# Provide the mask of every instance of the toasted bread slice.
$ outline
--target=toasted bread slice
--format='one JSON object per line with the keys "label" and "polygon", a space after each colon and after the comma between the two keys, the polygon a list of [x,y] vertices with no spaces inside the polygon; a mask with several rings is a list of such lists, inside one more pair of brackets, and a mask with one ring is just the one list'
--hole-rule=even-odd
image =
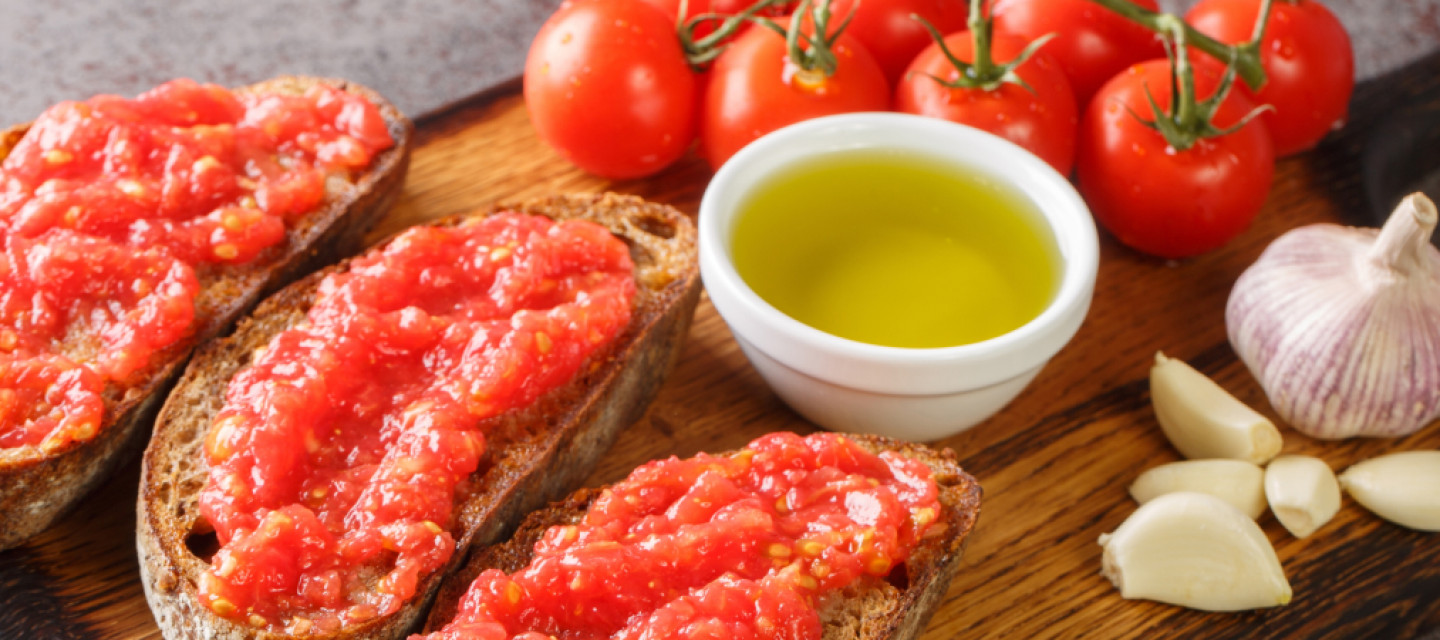
{"label": "toasted bread slice", "polygon": [[[687,217],[672,208],[629,196],[562,196],[494,208],[486,213],[517,211],[564,219],[580,218],[601,224],[628,244],[634,262],[637,290],[629,325],[614,341],[593,355],[574,378],[524,410],[501,416],[490,427],[485,456],[473,477],[459,488],[451,531],[458,545],[449,566],[421,580],[415,597],[398,612],[349,627],[332,636],[349,640],[397,638],[412,630],[431,601],[443,578],[463,561],[471,544],[491,544],[512,529],[524,514],[570,491],[583,480],[620,430],[641,417],[677,357],[700,294],[695,229]],[[202,445],[231,377],[247,364],[253,351],[305,317],[315,288],[327,273],[347,268],[341,264],[295,283],[264,302],[231,336],[207,347],[194,359],[158,417],[154,437],[144,457],[138,508],[138,550],[145,593],[165,638],[280,638],[288,636],[257,630],[215,615],[197,600],[197,579],[210,566],[194,552],[206,538],[196,499],[207,478]],[[465,218],[450,218],[433,224],[454,225]]]}
{"label": "toasted bread slice", "polygon": [[[379,108],[395,144],[375,157],[367,170],[349,181],[330,179],[323,205],[292,223],[284,240],[241,266],[200,266],[197,271],[201,289],[195,302],[195,327],[187,337],[156,353],[136,384],[127,387],[109,383],[104,393],[104,420],[98,435],[89,441],[75,442],[47,455],[38,455],[35,447],[0,449],[0,550],[16,546],[51,524],[122,462],[133,457],[144,444],[151,418],[197,346],[227,331],[263,297],[304,274],[361,249],[365,232],[382,218],[400,194],[409,162],[413,126],[394,105],[372,90],[343,80],[310,77],[284,76],[236,90],[240,93],[303,93],[310,85],[327,84],[365,97]],[[0,133],[0,160],[7,156],[29,127],[23,124]]]}
{"label": "toasted bread slice", "polygon": [[[951,449],[937,450],[918,444],[869,435],[848,435],[855,443],[874,453],[889,450],[923,462],[933,471],[943,511],[933,526],[944,525],[939,534],[925,538],[905,562],[884,579],[867,576],[824,601],[819,612],[824,627],[822,640],[905,640],[919,636],[959,567],[965,540],[979,516],[981,486],[960,468]],[[458,605],[473,580],[486,569],[495,568],[512,574],[529,564],[536,543],[548,527],[578,523],[601,489],[581,489],[564,500],[529,515],[508,542],[475,550],[467,564],[444,583],[427,620],[426,632],[437,631],[455,617]]]}

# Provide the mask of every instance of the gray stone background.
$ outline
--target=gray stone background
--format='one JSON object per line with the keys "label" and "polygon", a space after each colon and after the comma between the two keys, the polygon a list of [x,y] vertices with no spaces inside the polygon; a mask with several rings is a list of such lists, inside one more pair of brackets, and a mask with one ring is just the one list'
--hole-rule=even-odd
{"label": "gray stone background", "polygon": [[[204,0],[0,0],[0,127],[30,120],[51,103],[103,93],[131,95],[171,78],[184,76],[229,86],[243,85],[282,73],[342,76],[379,89],[411,116],[422,116],[519,75],[530,39],[560,0],[249,0],[245,2]],[[1323,0],[1346,24],[1355,42],[1358,76],[1367,79],[1440,47],[1440,0]],[[1180,10],[1189,0],[1160,0],[1167,9]]]}

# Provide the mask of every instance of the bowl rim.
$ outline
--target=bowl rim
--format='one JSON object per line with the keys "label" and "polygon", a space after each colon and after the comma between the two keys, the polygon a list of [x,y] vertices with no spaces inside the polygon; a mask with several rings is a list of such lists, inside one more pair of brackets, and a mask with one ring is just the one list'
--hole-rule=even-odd
{"label": "bowl rim", "polygon": [[[1005,139],[974,128],[935,118],[890,112],[863,112],[822,117],[787,126],[763,136],[737,152],[713,177],[702,196],[698,218],[701,272],[712,302],[731,329],[776,360],[804,373],[843,386],[902,395],[933,395],[992,385],[1041,365],[1070,340],[1088,311],[1099,261],[1098,235],[1088,208],[1069,181],[1038,157]],[[1039,315],[1008,333],[978,342],[948,347],[910,348],[869,344],[835,336],[791,318],[761,298],[741,279],[729,256],[734,217],[745,192],[764,181],[768,169],[784,167],[827,152],[868,148],[894,148],[938,157],[944,161],[969,166],[1005,182],[1036,205],[1049,232],[1053,235],[1062,267],[1061,282],[1051,301]],[[980,371],[961,372],[958,368],[983,363]]]}

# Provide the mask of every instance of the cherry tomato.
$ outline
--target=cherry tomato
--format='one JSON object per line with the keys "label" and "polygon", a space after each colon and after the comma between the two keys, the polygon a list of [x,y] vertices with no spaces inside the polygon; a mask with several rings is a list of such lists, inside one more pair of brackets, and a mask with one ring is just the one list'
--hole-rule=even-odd
{"label": "cherry tomato", "polygon": [[912,13],[921,16],[943,34],[949,34],[966,28],[969,10],[967,0],[833,0],[831,10],[838,21],[854,12],[846,33],[856,38],[877,61],[891,84],[895,84],[918,53],[932,43],[932,38],[918,21],[910,17]]}
{"label": "cherry tomato", "polygon": [[660,171],[681,156],[695,137],[697,105],[696,79],[675,36],[673,22],[661,11],[641,0],[567,0],[545,23],[531,45],[524,73],[524,95],[532,123],[541,139],[578,167],[604,177],[619,179],[641,177]]}
{"label": "cherry tomato", "polygon": [[[739,14],[753,4],[755,0],[644,0],[648,3],[661,9],[671,18],[672,22],[677,21],[681,3],[686,2],[686,20],[692,17],[709,13],[727,16]],[[757,15],[775,17],[787,15],[799,2],[785,2],[762,9]],[[719,21],[706,21],[697,26],[693,37],[698,39],[710,34],[719,25]],[[736,34],[748,29],[753,25],[743,25]]]}
{"label": "cherry tomato", "polygon": [[[896,89],[895,110],[950,120],[985,130],[1005,138],[1031,151],[1064,175],[1068,175],[1073,164],[1078,116],[1078,110],[1066,76],[1055,61],[1041,50],[1014,70],[1034,91],[1009,82],[993,90],[944,87],[930,75],[953,82],[961,74],[943,54],[938,44],[933,43],[914,59]],[[995,32],[991,39],[992,58],[1001,64],[1015,59],[1026,46],[1026,41]],[[963,31],[945,37],[946,45],[956,57],[965,62],[973,62],[973,40],[971,32]]]}
{"label": "cherry tomato", "polygon": [[[1167,258],[1189,257],[1218,247],[1245,229],[1264,203],[1274,169],[1274,150],[1264,123],[1256,119],[1231,134],[1200,140],[1183,152],[1172,148],[1161,134],[1137,120],[1130,111],[1150,119],[1154,115],[1145,97],[1146,86],[1163,110],[1171,105],[1169,60],[1155,60],[1136,65],[1116,76],[1099,90],[1085,112],[1079,130],[1077,168],[1079,188],[1098,221],[1126,245],[1146,253]],[[1234,125],[1256,105],[1240,91],[1231,91],[1218,110],[1213,124],[1222,129]],[[1219,65],[1196,62],[1195,69],[1196,94],[1203,100],[1214,93],[1221,74]]]}
{"label": "cherry tomato", "polygon": [[756,28],[743,33],[716,61],[711,71],[702,111],[701,134],[702,148],[712,168],[717,168],[742,147],[764,134],[789,124],[820,116],[847,112],[887,110],[890,100],[889,87],[879,66],[866,50],[847,34],[840,34],[832,50],[838,62],[834,75],[803,70],[788,57],[784,38],[770,29]]}
{"label": "cherry tomato", "polygon": [[[1133,64],[1165,55],[1163,44],[1152,32],[1089,0],[998,0],[992,7],[995,28],[1031,40],[1052,33],[1056,34],[1042,49],[1055,59],[1066,72],[1079,105],[1088,104],[1090,97],[1111,77]],[[1152,11],[1158,8],[1156,0],[1132,0],[1135,4]]]}
{"label": "cherry tomato", "polygon": [[[1287,155],[1313,147],[1326,133],[1343,125],[1354,84],[1354,58],[1350,40],[1342,24],[1325,6],[1312,0],[1275,1],[1260,50],[1262,65],[1268,76],[1267,82],[1254,94],[1258,102],[1272,105],[1275,110],[1262,116],[1270,130],[1278,155]],[[1259,13],[1259,0],[1201,0],[1186,13],[1186,20],[1198,30],[1223,42],[1231,44],[1248,41]]]}
{"label": "cherry tomato", "polygon": [[693,16],[712,12],[711,7],[711,0],[644,0],[649,4],[664,11],[673,21],[677,21],[680,7],[683,1],[686,6],[686,20]]}

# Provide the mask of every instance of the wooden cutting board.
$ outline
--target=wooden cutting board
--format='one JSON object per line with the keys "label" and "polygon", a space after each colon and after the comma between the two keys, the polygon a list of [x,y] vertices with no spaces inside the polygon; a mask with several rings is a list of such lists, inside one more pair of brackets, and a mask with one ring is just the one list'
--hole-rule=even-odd
{"label": "wooden cutting board", "polygon": [[[1178,459],[1160,432],[1149,405],[1146,376],[1156,350],[1187,360],[1253,406],[1273,415],[1261,391],[1226,343],[1222,308],[1233,281],[1273,238],[1296,225],[1321,221],[1363,221],[1370,214],[1361,159],[1380,153],[1368,137],[1407,106],[1440,101],[1440,55],[1359,87],[1349,128],[1317,151],[1281,162],[1266,208],[1249,231],[1220,250],[1190,261],[1166,262],[1139,256],[1105,237],[1093,308],[1079,333],[1013,404],[988,422],[938,444],[953,448],[986,489],[982,512],[961,569],[923,638],[1140,638],[1163,637],[1404,638],[1440,636],[1440,535],[1409,531],[1371,516],[1347,497],[1337,517],[1308,540],[1295,540],[1268,514],[1260,520],[1294,585],[1295,601],[1285,608],[1246,613],[1199,613],[1161,604],[1122,600],[1100,573],[1099,534],[1115,529],[1135,507],[1125,489],[1142,469]],[[693,158],[650,180],[609,183],[574,170],[536,140],[513,84],[419,123],[417,150],[403,199],[372,237],[378,238],[406,225],[500,201],[564,191],[617,190],[671,203],[693,214],[710,172]],[[0,554],[0,638],[137,639],[159,637],[141,593],[132,537],[137,466],[129,466],[61,523],[22,548]],[[735,448],[763,433],[785,429],[807,432],[814,429],[777,400],[747,363],[708,301],[702,301],[680,363],[646,417],[624,433],[587,482],[592,485],[618,480],[637,464],[656,457]],[[1388,451],[1440,448],[1440,425],[1431,425],[1416,435],[1396,440],[1315,441],[1285,428],[1285,452],[1320,456],[1336,469]]]}

